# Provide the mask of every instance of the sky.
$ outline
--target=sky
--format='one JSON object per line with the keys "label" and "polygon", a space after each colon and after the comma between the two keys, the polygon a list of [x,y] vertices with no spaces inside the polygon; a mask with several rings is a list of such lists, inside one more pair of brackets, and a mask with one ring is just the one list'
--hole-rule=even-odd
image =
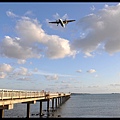
{"label": "sky", "polygon": [[[53,2],[10,2],[0,2],[0,9],[0,52],[0,89],[27,90],[31,90],[39,91],[43,90],[53,92],[60,92],[83,93],[120,93],[120,2]],[[58,25],[49,23],[49,21],[55,21],[60,18],[63,19],[73,19],[76,21],[68,23],[64,29],[60,24]]]}

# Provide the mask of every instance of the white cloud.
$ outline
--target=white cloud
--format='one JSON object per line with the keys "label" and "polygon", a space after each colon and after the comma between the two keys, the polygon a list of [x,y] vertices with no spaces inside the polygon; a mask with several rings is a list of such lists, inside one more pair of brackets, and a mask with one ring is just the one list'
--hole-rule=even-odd
{"label": "white cloud", "polygon": [[7,75],[6,73],[2,72],[0,72],[0,79],[4,79]]}
{"label": "white cloud", "polygon": [[26,12],[25,15],[33,15],[33,12],[29,10],[29,11]]}
{"label": "white cloud", "polygon": [[86,55],[84,56],[85,58],[89,57],[93,57],[93,55],[91,53],[87,52],[83,53]]}
{"label": "white cloud", "polygon": [[17,63],[20,64],[25,64],[26,62],[26,60],[18,59]]}
{"label": "white cloud", "polygon": [[58,78],[59,78],[57,74],[53,74],[55,75],[45,75],[45,78],[48,80],[58,80]]}
{"label": "white cloud", "polygon": [[20,34],[20,36],[22,40],[21,42],[22,42],[27,45],[27,44],[30,45],[34,43],[35,42],[44,42],[43,38],[45,34],[44,30],[41,28],[41,26],[37,20],[38,19],[30,19],[28,16],[27,18],[25,17],[21,19],[17,22],[16,29],[19,36]]}
{"label": "white cloud", "polygon": [[[12,66],[8,64],[2,63],[4,64],[0,64],[0,72],[10,72],[13,70]],[[2,73],[2,74],[3,74],[4,73]]]}
{"label": "white cloud", "polygon": [[25,76],[31,76],[33,74],[29,71],[28,70],[28,69],[23,67],[19,67],[21,68],[16,69],[13,74],[14,75],[18,76],[18,75],[22,76],[20,75]]}
{"label": "white cloud", "polygon": [[110,7],[106,4],[105,4],[105,8]]}
{"label": "white cloud", "polygon": [[77,76],[69,74],[62,74],[56,73],[52,73],[45,71],[38,70],[36,67],[35,69],[31,71],[33,75],[34,74],[47,76],[51,76],[49,77],[54,76],[56,76],[54,75],[61,77],[66,77],[71,78],[80,77],[78,76]]}
{"label": "white cloud", "polygon": [[0,64],[0,78],[2,79],[8,76],[14,69],[11,65],[4,63],[2,64]]}
{"label": "white cloud", "polygon": [[49,36],[51,35],[46,35],[45,38],[47,40],[45,44],[46,46],[46,51],[45,51],[47,56],[50,58],[55,59],[59,58],[63,58],[67,56],[74,56],[76,53],[76,51],[71,49],[69,41],[65,39],[61,38],[60,37],[56,35],[53,35]]}
{"label": "white cloud", "polygon": [[3,57],[4,56],[11,58],[15,58],[18,59],[25,60],[29,58],[39,58],[42,56],[41,53],[45,54],[48,57],[52,59],[64,58],[64,57],[68,56],[72,56],[74,57],[76,53],[76,51],[71,49],[71,46],[68,40],[60,37],[56,35],[49,35],[45,33],[37,19],[31,19],[28,17],[22,17],[21,19],[16,22],[16,33],[17,33],[19,37],[17,37],[13,38],[9,36],[5,36],[5,38],[1,41],[0,48],[0,53]]}
{"label": "white cloud", "polygon": [[91,73],[93,73],[97,71],[95,69],[91,69],[86,72]]}
{"label": "white cloud", "polygon": [[[103,44],[104,44],[104,50],[110,54],[117,53],[115,52],[120,52],[120,33],[120,23],[119,25],[120,17],[120,5],[115,5],[117,6],[108,6],[103,9],[98,11],[99,12],[95,14],[91,14],[84,17],[78,21],[78,24],[81,29],[84,32],[82,33],[86,33],[86,36],[83,38],[80,37],[80,38],[74,40],[72,44],[74,49],[80,49],[83,53],[87,53],[89,56],[93,51],[97,50],[100,46],[98,45]],[[88,54],[89,52],[90,54]]]}
{"label": "white cloud", "polygon": [[54,16],[53,14],[53,18],[56,19],[68,19],[68,15],[66,14],[61,17],[57,12]]}
{"label": "white cloud", "polygon": [[7,11],[6,13],[8,17],[19,17],[17,15],[10,11]]}
{"label": "white cloud", "polygon": [[40,56],[38,53],[37,49],[34,49],[34,47],[28,46],[23,45],[20,40],[15,39],[17,38],[12,38],[8,36],[5,36],[5,37],[0,46],[1,46],[0,51],[1,49],[1,55],[6,56],[10,58],[24,59],[25,61],[25,59],[34,57],[39,58]]}

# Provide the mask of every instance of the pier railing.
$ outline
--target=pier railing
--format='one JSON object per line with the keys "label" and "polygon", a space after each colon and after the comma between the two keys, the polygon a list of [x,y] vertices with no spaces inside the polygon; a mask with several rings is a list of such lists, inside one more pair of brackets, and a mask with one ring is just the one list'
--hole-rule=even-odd
{"label": "pier railing", "polygon": [[49,96],[49,98],[52,97],[64,96],[68,94],[69,96],[70,94],[71,93],[66,93],[66,94],[61,92],[61,93],[56,92],[54,93],[42,91],[32,91],[18,90],[12,90],[0,89],[0,100],[10,99],[14,99],[27,98],[43,97],[45,97]]}

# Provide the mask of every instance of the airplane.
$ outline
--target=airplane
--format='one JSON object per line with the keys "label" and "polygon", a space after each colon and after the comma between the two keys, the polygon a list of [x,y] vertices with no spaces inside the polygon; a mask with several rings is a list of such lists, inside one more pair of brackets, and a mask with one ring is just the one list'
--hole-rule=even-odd
{"label": "airplane", "polygon": [[57,24],[57,27],[59,23],[62,27],[66,28],[65,27],[65,25],[69,23],[70,22],[76,21],[74,20],[65,20],[59,19],[54,22],[50,22],[48,23],[53,23]]}

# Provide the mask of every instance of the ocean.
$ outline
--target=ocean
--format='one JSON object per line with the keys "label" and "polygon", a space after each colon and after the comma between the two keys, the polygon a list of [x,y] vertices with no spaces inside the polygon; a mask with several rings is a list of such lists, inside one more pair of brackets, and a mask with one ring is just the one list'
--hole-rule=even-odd
{"label": "ocean", "polygon": [[[49,111],[49,117],[47,114],[48,112],[46,112],[46,102],[43,102],[43,110],[44,116],[42,117],[58,118],[56,117],[65,118],[120,118],[120,94],[116,93],[110,94],[71,94],[71,97],[64,103],[55,111],[53,112]],[[20,104],[14,104],[14,108],[10,110],[5,110],[4,113],[4,118],[8,118],[21,117],[19,118],[24,117],[22,118],[26,117],[27,111],[27,105],[22,103],[18,103]],[[31,104],[30,107],[30,118],[39,118],[39,102],[35,103],[37,104]]]}

